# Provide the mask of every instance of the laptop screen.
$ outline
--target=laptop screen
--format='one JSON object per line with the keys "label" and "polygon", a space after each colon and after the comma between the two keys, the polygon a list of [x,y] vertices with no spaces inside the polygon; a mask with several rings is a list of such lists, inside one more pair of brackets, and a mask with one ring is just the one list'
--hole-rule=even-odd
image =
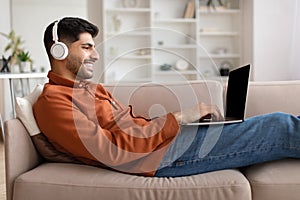
{"label": "laptop screen", "polygon": [[226,109],[225,113],[226,118],[235,118],[244,119],[246,103],[248,87],[250,69],[250,65],[250,64],[231,71],[229,75],[227,90],[226,99]]}

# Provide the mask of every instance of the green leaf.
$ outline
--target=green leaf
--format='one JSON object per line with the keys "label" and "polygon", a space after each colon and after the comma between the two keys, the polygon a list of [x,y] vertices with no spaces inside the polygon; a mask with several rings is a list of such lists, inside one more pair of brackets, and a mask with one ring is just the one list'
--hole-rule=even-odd
{"label": "green leaf", "polygon": [[5,36],[3,37],[9,38],[9,36],[7,34],[0,32],[0,35]]}
{"label": "green leaf", "polygon": [[13,30],[8,34],[10,35],[8,35],[10,39],[16,38],[15,37],[15,32]]}
{"label": "green leaf", "polygon": [[11,48],[11,44],[8,44],[5,48],[4,52],[5,50],[5,52],[9,50]]}

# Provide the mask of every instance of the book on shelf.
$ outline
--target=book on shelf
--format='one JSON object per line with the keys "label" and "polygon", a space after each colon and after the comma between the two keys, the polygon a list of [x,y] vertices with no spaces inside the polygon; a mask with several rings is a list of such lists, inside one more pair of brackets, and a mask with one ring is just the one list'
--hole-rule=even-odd
{"label": "book on shelf", "polygon": [[184,14],[184,18],[194,18],[195,12],[195,4],[194,0],[191,0],[187,2]]}

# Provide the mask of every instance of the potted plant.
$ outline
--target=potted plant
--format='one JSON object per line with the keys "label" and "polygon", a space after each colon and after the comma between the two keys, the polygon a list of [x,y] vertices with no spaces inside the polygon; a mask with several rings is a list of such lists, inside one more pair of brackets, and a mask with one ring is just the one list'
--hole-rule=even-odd
{"label": "potted plant", "polygon": [[15,31],[13,30],[7,34],[0,32],[0,34],[9,40],[7,45],[5,46],[4,51],[5,52],[10,52],[10,54],[7,60],[9,60],[9,67],[11,72],[17,72],[19,71],[19,67],[16,67],[19,62],[18,57],[18,56],[23,50],[23,48],[21,47],[24,42],[21,38],[21,36],[16,35]]}
{"label": "potted plant", "polygon": [[22,72],[31,72],[31,65],[32,61],[31,59],[28,50],[26,53],[23,49],[21,52],[17,54],[18,63],[19,63],[21,73]]}
{"label": "potted plant", "polygon": [[4,36],[5,37],[9,40],[9,42],[5,47],[4,52],[11,51],[11,57],[10,64],[16,64],[17,62],[17,56],[22,50],[21,46],[24,42],[23,40],[22,42],[21,36],[16,35],[13,29],[9,34],[1,33],[0,31],[0,35]]}

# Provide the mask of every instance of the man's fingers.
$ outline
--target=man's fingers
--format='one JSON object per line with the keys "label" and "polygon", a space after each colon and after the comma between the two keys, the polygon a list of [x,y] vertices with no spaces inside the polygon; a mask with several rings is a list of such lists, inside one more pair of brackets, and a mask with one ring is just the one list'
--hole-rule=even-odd
{"label": "man's fingers", "polygon": [[209,113],[206,115],[208,116],[212,119],[210,120],[217,121],[222,120],[223,118],[223,117],[218,107],[214,105],[211,105],[209,109]]}

